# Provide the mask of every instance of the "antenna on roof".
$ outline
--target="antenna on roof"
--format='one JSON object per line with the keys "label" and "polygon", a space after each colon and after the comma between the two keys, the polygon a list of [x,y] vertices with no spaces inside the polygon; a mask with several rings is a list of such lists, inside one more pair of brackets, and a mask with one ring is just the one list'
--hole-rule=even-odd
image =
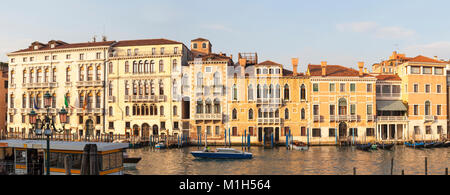
{"label": "antenna on roof", "polygon": [[95,44],[96,41],[96,35],[94,35],[92,39]]}

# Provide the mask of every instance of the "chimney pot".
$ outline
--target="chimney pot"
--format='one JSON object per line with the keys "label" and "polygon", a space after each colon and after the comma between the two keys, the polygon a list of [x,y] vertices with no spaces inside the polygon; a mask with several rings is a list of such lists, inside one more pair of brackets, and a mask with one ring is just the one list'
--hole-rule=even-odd
{"label": "chimney pot", "polygon": [[294,76],[298,75],[298,58],[292,58],[293,72]]}
{"label": "chimney pot", "polygon": [[364,71],[364,62],[358,62],[359,74],[359,76],[363,76],[364,72],[363,69]]}
{"label": "chimney pot", "polygon": [[327,61],[322,61],[321,64],[322,72],[322,76],[326,76],[327,74],[326,69],[327,65]]}

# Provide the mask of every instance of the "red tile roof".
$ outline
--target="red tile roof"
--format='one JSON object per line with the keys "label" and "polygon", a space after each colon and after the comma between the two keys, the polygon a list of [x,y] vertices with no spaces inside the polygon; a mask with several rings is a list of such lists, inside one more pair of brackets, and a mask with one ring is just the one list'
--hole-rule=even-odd
{"label": "red tile roof", "polygon": [[[61,49],[77,48],[88,47],[93,47],[108,46],[112,45],[115,41],[97,42],[91,42],[79,43],[75,43],[71,44],[60,41],[56,41],[54,42],[59,43],[53,48],[51,48],[49,44],[46,44],[38,43],[43,46],[43,47],[37,50],[34,50],[33,46],[28,47],[30,48],[19,50],[11,53],[27,52],[32,51],[52,50]],[[38,42],[33,42],[36,43]]]}
{"label": "red tile roof", "polygon": [[375,77],[379,80],[386,80],[397,81],[401,81],[401,79],[398,75],[394,74],[396,75],[379,75]]}
{"label": "red tile roof", "polygon": [[165,39],[144,39],[142,40],[125,40],[117,42],[118,43],[113,46],[117,47],[134,46],[151,45],[161,45],[178,44],[182,44],[181,42]]}
{"label": "red tile roof", "polygon": [[427,57],[420,55],[418,56],[417,56],[408,60],[410,62],[422,62],[437,63],[444,63],[444,64],[448,62],[442,62],[444,61],[437,60]]}
{"label": "red tile roof", "polygon": [[281,64],[276,63],[269,60],[265,61],[261,63],[260,63],[256,65],[274,65],[281,66]]}
{"label": "red tile roof", "polygon": [[[326,76],[344,76],[342,77],[351,76],[359,76],[359,71],[353,69],[338,65],[327,65],[326,68]],[[311,76],[322,76],[322,70],[321,65],[310,65],[312,64],[308,65],[308,69],[310,73]],[[366,77],[373,77],[372,75],[365,73],[363,73],[363,76]]]}
{"label": "red tile roof", "polygon": [[198,38],[190,41],[193,41],[191,42],[196,41],[209,41],[209,40],[202,38]]}

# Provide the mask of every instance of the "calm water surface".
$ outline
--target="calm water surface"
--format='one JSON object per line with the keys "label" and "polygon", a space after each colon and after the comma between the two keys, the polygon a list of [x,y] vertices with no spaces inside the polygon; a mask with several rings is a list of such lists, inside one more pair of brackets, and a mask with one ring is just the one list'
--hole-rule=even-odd
{"label": "calm water surface", "polygon": [[[382,150],[378,150],[369,152],[363,151],[350,147],[339,147],[332,146],[328,147],[312,147],[307,151],[289,151],[282,147],[271,149],[265,149],[261,147],[252,147],[250,151],[253,153],[253,159],[241,160],[224,160],[198,159],[193,157],[189,152],[200,150],[196,147],[191,147],[179,149],[161,150],[157,150],[149,148],[135,149],[129,149],[128,154],[132,157],[143,157],[135,169],[126,169],[125,174],[142,175],[337,175],[349,175],[353,174],[353,167],[356,167],[358,175],[389,175],[391,167],[391,159],[394,158],[394,174],[401,174],[402,169],[407,174],[417,175],[425,173],[425,156],[428,160],[428,174],[441,175],[445,173],[445,168],[449,167],[450,159],[450,148],[422,149],[414,149],[401,146],[396,146],[392,151]],[[239,146],[235,149],[241,149]]]}

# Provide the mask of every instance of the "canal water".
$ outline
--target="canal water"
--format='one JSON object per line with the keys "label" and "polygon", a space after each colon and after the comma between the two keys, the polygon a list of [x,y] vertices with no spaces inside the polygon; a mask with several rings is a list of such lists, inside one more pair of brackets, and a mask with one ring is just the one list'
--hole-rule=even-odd
{"label": "canal water", "polygon": [[[125,169],[125,174],[140,175],[352,175],[355,166],[357,175],[389,175],[391,172],[391,159],[394,158],[394,162],[393,175],[400,175],[403,169],[406,175],[425,175],[425,157],[427,157],[428,175],[441,175],[445,174],[445,168],[450,167],[450,148],[420,149],[408,148],[404,146],[396,146],[392,151],[386,150],[362,151],[352,147],[319,146],[317,147],[312,147],[307,151],[302,151],[288,150],[284,147],[280,147],[272,149],[265,149],[261,147],[252,147],[250,151],[253,153],[253,159],[239,160],[228,160],[198,159],[193,157],[189,152],[199,150],[198,146],[179,149],[161,150],[157,150],[149,148],[133,149],[128,149],[128,153],[130,157],[142,157],[142,159],[135,168],[129,168]],[[235,148],[241,150],[240,146]]]}

